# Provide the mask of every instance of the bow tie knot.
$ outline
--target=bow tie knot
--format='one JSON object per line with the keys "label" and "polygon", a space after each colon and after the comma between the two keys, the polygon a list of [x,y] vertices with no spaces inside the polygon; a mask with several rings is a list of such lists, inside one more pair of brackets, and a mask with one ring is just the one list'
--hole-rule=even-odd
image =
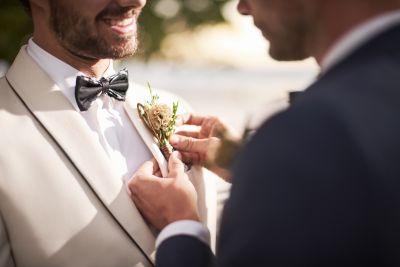
{"label": "bow tie knot", "polygon": [[103,77],[100,79],[100,83],[103,89],[101,94],[107,94],[107,93],[110,88],[110,84],[109,80]]}
{"label": "bow tie knot", "polygon": [[93,101],[95,101],[99,96],[104,95],[114,98],[119,101],[125,101],[126,92],[129,86],[128,81],[128,72],[125,68],[118,73],[107,78],[102,77],[100,80],[96,80],[89,77],[83,76],[78,76],[76,80],[75,93],[75,98],[78,106],[81,111],[85,111],[89,109]]}

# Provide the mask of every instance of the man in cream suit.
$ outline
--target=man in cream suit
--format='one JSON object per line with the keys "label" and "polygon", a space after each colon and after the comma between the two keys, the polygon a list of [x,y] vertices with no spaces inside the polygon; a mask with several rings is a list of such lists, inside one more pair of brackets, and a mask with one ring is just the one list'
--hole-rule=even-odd
{"label": "man in cream suit", "polygon": [[[155,157],[162,169],[163,173],[167,173],[166,163],[152,138],[137,115],[136,104],[148,100],[149,95],[146,89],[130,84],[125,103],[102,93],[85,112],[81,110],[74,92],[76,78],[83,75],[96,81],[115,74],[112,65],[112,60],[132,55],[136,48],[136,20],[146,0],[102,0],[98,1],[44,0],[24,1],[31,14],[34,25],[34,34],[27,46],[23,46],[5,77],[0,80],[0,266],[122,266],[153,266],[155,232],[144,220],[132,202],[124,181],[131,178],[137,168],[145,161]],[[199,195],[198,204],[203,222],[211,231],[215,231],[216,212],[215,193],[212,179],[205,179],[202,168],[192,168],[190,172],[191,179]],[[160,92],[160,101],[171,105],[174,97]]]}

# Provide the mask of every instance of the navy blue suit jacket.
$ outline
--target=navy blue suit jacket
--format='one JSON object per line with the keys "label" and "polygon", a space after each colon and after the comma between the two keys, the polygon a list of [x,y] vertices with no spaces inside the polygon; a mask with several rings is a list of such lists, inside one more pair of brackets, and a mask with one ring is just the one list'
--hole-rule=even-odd
{"label": "navy blue suit jacket", "polygon": [[162,243],[157,254],[157,266],[298,266],[400,266],[400,25],[388,30],[361,47],[323,76],[296,99],[288,110],[277,115],[262,126],[239,157],[234,173],[231,197],[225,206],[216,258],[204,244],[192,237],[182,236],[173,237]]}

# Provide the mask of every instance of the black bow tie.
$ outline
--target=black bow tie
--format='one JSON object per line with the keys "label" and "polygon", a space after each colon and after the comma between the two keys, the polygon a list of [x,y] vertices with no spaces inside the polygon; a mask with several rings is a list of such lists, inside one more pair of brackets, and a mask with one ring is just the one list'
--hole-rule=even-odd
{"label": "black bow tie", "polygon": [[119,101],[125,101],[125,96],[129,86],[128,81],[128,72],[125,68],[118,73],[111,76],[107,78],[102,77],[99,81],[92,78],[84,76],[78,76],[76,80],[75,93],[75,98],[78,106],[81,111],[85,111],[89,109],[93,101],[94,101],[100,96],[104,94],[114,98]]}

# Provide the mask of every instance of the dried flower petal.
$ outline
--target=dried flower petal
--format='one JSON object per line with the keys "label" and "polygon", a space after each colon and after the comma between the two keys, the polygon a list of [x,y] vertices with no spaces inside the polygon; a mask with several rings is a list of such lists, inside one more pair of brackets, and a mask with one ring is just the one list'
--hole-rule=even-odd
{"label": "dried flower petal", "polygon": [[155,93],[154,95],[149,83],[148,85],[151,97],[151,101],[147,101],[144,104],[138,103],[138,111],[141,118],[153,135],[157,140],[159,146],[165,158],[168,159],[170,154],[173,150],[169,143],[170,136],[174,133],[175,129],[175,124],[177,116],[178,102],[174,102],[171,109],[168,105],[164,104],[158,104],[157,102],[159,98]]}
{"label": "dried flower petal", "polygon": [[169,131],[168,130],[173,116],[171,108],[165,104],[156,104],[152,106],[151,106],[147,112],[150,124],[153,129],[157,132],[161,131],[165,132]]}

